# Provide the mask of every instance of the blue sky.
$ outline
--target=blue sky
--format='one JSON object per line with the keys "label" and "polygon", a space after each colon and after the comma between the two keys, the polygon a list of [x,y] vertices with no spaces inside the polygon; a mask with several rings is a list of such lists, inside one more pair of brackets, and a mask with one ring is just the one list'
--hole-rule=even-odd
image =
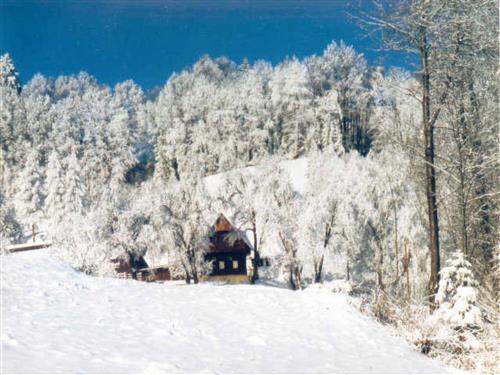
{"label": "blue sky", "polygon": [[[10,52],[25,84],[36,72],[51,76],[87,71],[101,82],[111,85],[131,78],[146,89],[164,84],[171,74],[192,64],[205,53],[215,57],[223,55],[239,63],[246,57],[251,62],[262,59],[277,63],[287,56],[304,57],[313,54],[320,54],[331,40],[343,40],[364,54],[370,63],[411,68],[401,55],[381,53],[374,50],[377,46],[348,18],[347,13],[353,10],[348,1],[336,0],[180,0],[154,1],[108,0],[104,1],[38,0],[1,0],[0,5],[0,53]],[[354,0],[356,6],[366,7],[369,0]]]}

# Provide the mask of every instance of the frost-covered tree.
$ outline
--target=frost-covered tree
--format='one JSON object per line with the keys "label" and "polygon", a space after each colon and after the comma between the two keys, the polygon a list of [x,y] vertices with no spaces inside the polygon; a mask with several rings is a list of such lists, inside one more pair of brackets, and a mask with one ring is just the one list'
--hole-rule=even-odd
{"label": "frost-covered tree", "polygon": [[93,275],[108,275],[112,274],[112,265],[110,262],[110,258],[113,253],[106,241],[106,237],[101,237],[103,223],[100,216],[95,214],[97,212],[93,211],[85,215],[74,212],[67,213],[63,219],[49,233],[52,244],[53,252],[54,256],[71,265],[75,269]]}
{"label": "frost-covered tree", "polygon": [[421,128],[424,140],[422,151],[426,177],[423,184],[426,192],[428,211],[428,225],[430,261],[429,296],[431,303],[433,300],[432,295],[436,294],[439,276],[441,253],[440,254],[439,220],[437,200],[436,165],[435,166],[436,146],[435,136],[436,130],[436,123],[439,117],[444,98],[439,91],[439,74],[435,83],[431,85],[431,77],[436,78],[435,69],[437,59],[433,58],[435,53],[439,48],[436,36],[438,32],[440,5],[435,2],[418,0],[404,1],[395,0],[390,2],[373,1],[377,11],[373,14],[364,14],[365,24],[381,34],[381,43],[387,48],[399,51],[403,51],[416,57],[419,62],[419,72],[420,84],[418,98],[422,112],[422,119]]}
{"label": "frost-covered tree", "polygon": [[0,170],[0,174],[3,191],[7,199],[11,199],[15,192],[15,186],[12,186],[15,177],[25,160],[24,147],[20,146],[29,141],[28,129],[26,127],[26,113],[20,93],[20,85],[18,79],[17,72],[10,57],[7,53],[0,58]]}
{"label": "frost-covered tree", "polygon": [[60,157],[57,152],[58,151],[53,150],[49,157],[46,171],[45,188],[45,197],[44,208],[46,217],[57,222],[62,216],[64,212],[64,199],[65,189],[63,177],[63,170],[60,161]]}
{"label": "frost-covered tree", "polygon": [[314,125],[310,127],[307,143],[309,152],[314,152],[314,150],[341,153],[345,150],[342,144],[342,136],[340,124],[341,111],[338,102],[338,96],[336,91],[332,89],[327,92],[326,94],[315,99],[315,116]]}
{"label": "frost-covered tree", "polygon": [[28,153],[25,164],[23,169],[21,169],[17,179],[18,190],[16,196],[16,203],[18,206],[19,214],[23,223],[31,225],[34,224],[40,213],[43,203],[44,196],[43,195],[43,174],[41,170],[36,150],[32,149],[27,149]]}
{"label": "frost-covered tree", "polygon": [[173,251],[175,259],[183,269],[186,283],[194,282],[198,283],[203,275],[209,271],[210,265],[205,260],[205,253],[208,248],[208,239],[207,235],[209,226],[207,219],[207,209],[209,203],[202,180],[194,179],[185,179],[168,187],[166,192],[161,197],[161,212],[164,222],[164,229],[169,233],[169,238],[168,247]]}
{"label": "frost-covered tree", "polygon": [[370,96],[370,75],[368,65],[363,55],[356,52],[352,46],[348,46],[342,42],[338,44],[334,41],[327,46],[322,55],[308,57],[305,62],[314,92],[321,97],[328,96],[330,91],[335,90],[337,102],[341,110],[338,126],[342,136],[342,145],[346,150],[355,149],[365,155],[370,149],[370,138],[367,132],[371,97]]}
{"label": "frost-covered tree", "polygon": [[[464,254],[459,250],[452,255],[448,262],[447,266],[442,268],[440,281],[436,300],[437,308],[426,321],[429,331],[427,340],[434,350],[441,353],[446,358],[447,353],[459,354],[458,361],[468,360],[464,354],[477,352],[481,350],[487,342],[483,332],[484,324],[481,311],[478,305],[478,284],[473,274],[471,265],[465,258]],[[475,358],[478,364],[485,359]]]}
{"label": "frost-covered tree", "polygon": [[332,191],[332,175],[329,164],[324,162],[324,158],[317,155],[309,158],[307,173],[306,189],[304,195],[305,204],[300,216],[300,226],[301,234],[299,243],[306,263],[312,264],[313,280],[316,283],[322,282],[324,273],[325,258],[329,257],[334,248],[335,224],[337,216],[338,199]]}
{"label": "frost-covered tree", "polygon": [[8,52],[0,57],[0,86],[4,87],[8,87],[13,89],[19,94],[21,91],[21,84],[19,79],[19,75],[12,59]]}
{"label": "frost-covered tree", "polygon": [[84,201],[85,197],[85,188],[80,176],[80,166],[75,153],[73,151],[65,161],[64,190],[63,196],[64,212],[69,213],[79,214],[84,211],[85,203]]}
{"label": "frost-covered tree", "polygon": [[298,193],[294,190],[291,184],[289,174],[276,162],[271,164],[263,177],[264,181],[266,194],[269,194],[269,211],[270,215],[269,220],[270,233],[281,249],[282,253],[284,254],[282,267],[282,271],[293,290],[301,289],[303,285],[302,275],[303,265],[299,250],[299,243],[300,229],[299,216],[302,206],[302,200]]}
{"label": "frost-covered tree", "polygon": [[[419,105],[420,110],[412,121],[421,123],[421,135],[412,136],[411,127],[406,127],[411,131],[400,139],[392,138],[392,142],[405,143],[408,151],[414,158],[414,164],[419,164],[415,177],[421,181],[421,189],[425,194],[428,209],[429,245],[431,256],[429,296],[436,292],[441,252],[453,251],[459,248],[467,254],[474,253],[482,267],[491,264],[494,232],[493,227],[499,221],[490,208],[495,206],[491,171],[496,168],[496,158],[491,155],[492,144],[499,142],[490,134],[497,133],[490,126],[498,121],[498,106],[491,107],[486,103],[492,103],[490,93],[497,92],[497,80],[492,78],[498,70],[498,7],[495,1],[473,1],[451,0],[438,3],[430,1],[395,1],[388,2],[374,1],[378,13],[366,14],[362,17],[367,25],[379,31],[384,47],[405,52],[416,58],[419,63],[418,85],[395,85],[404,96]],[[441,212],[444,233],[440,236],[439,232],[438,208]],[[438,207],[440,198],[444,203]]]}
{"label": "frost-covered tree", "polygon": [[443,170],[443,190],[447,197],[444,212],[446,216],[446,222],[451,232],[452,241],[449,245],[451,249],[461,249],[467,257],[487,272],[492,266],[495,243],[495,227],[498,223],[498,217],[492,209],[499,202],[494,198],[497,184],[498,156],[496,150],[499,138],[493,135],[498,133],[499,110],[494,96],[498,97],[498,61],[499,49],[497,41],[498,31],[498,8],[495,1],[486,2],[454,0],[447,2],[438,15],[447,21],[439,24],[439,49],[435,52],[438,57],[436,70],[443,75],[442,82],[446,95],[442,111],[442,129],[439,134],[444,156],[438,163]]}
{"label": "frost-covered tree", "polygon": [[259,278],[258,267],[261,255],[260,249],[264,239],[266,227],[269,218],[267,192],[262,186],[260,178],[251,172],[243,173],[237,172],[233,174],[230,174],[224,184],[225,186],[219,197],[223,204],[233,212],[234,221],[242,231],[249,231],[252,233],[253,255],[253,268],[251,280],[253,284]]}
{"label": "frost-covered tree", "polygon": [[53,94],[53,80],[46,78],[37,73],[28,83],[24,88],[22,94],[22,98],[26,114],[26,126],[29,131],[29,138],[31,142],[36,148],[38,152],[38,158],[41,166],[45,166],[48,161],[49,152],[54,146],[51,140],[51,135],[53,124],[56,119],[56,112],[53,108],[54,101]]}
{"label": "frost-covered tree", "polygon": [[310,125],[313,120],[312,101],[313,95],[307,75],[307,70],[304,64],[296,59],[292,59],[284,62],[276,68],[269,82],[270,98],[272,106],[273,118],[274,125],[273,129],[272,140],[274,149],[281,149],[283,154],[291,158],[296,158],[304,154],[307,135]]}
{"label": "frost-covered tree", "polygon": [[0,250],[3,251],[3,247],[11,243],[16,243],[21,240],[23,235],[22,228],[20,224],[17,220],[15,211],[13,207],[8,205],[2,193],[0,191]]}
{"label": "frost-covered tree", "polygon": [[138,211],[132,207],[127,210],[122,210],[117,217],[116,230],[114,230],[111,236],[111,243],[118,249],[130,256],[134,256],[139,255],[144,256],[148,249],[149,242],[147,236],[144,236],[144,233],[149,231],[150,219],[146,213]]}

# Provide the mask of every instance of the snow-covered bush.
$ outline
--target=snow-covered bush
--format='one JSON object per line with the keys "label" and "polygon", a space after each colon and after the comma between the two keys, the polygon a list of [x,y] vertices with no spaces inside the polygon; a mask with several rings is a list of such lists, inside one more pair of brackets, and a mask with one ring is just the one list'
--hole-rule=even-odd
{"label": "snow-covered bush", "polygon": [[324,282],[324,287],[330,290],[332,291],[330,292],[336,293],[351,294],[352,292],[352,285],[348,280],[342,279],[336,279],[338,280],[333,280],[328,282]]}
{"label": "snow-covered bush", "polygon": [[109,275],[113,274],[113,268],[110,261],[114,254],[111,252],[107,242],[100,236],[99,225],[94,215],[68,214],[62,222],[58,223],[58,231],[52,233],[50,238],[52,242],[51,253],[57,258],[69,264],[75,269],[90,275]]}

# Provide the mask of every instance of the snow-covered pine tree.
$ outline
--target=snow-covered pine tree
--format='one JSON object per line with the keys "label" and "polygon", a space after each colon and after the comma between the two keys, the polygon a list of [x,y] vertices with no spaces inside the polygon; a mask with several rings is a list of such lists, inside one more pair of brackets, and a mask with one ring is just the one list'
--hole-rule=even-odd
{"label": "snow-covered pine tree", "polygon": [[340,127],[343,145],[346,150],[357,149],[360,153],[365,154],[370,150],[370,139],[367,131],[370,98],[369,81],[369,70],[367,62],[363,55],[356,52],[352,46],[348,46],[342,42],[338,44],[334,41],[325,48],[323,55],[308,57],[305,62],[311,84],[315,94],[321,97],[327,95],[329,90],[335,90],[337,94],[337,99],[341,109]]}
{"label": "snow-covered pine tree", "polygon": [[85,204],[84,200],[85,194],[85,188],[80,176],[80,166],[77,158],[75,152],[73,152],[65,159],[66,168],[65,166],[64,187],[64,193],[63,197],[64,211],[66,213],[78,214],[83,213]]}
{"label": "snow-covered pine tree", "polygon": [[108,167],[110,170],[110,178],[109,183],[115,185],[124,182],[127,172],[137,161],[133,154],[133,137],[130,125],[131,120],[128,114],[123,109],[115,114],[108,125],[108,148],[109,156]]}
{"label": "snow-covered pine tree", "polygon": [[60,155],[54,150],[50,153],[46,170],[45,189],[45,195],[46,195],[44,207],[45,211],[45,216],[49,219],[58,222],[64,212],[64,200],[63,202],[65,191],[63,177],[63,170],[60,161]]}
{"label": "snow-covered pine tree", "polygon": [[20,170],[16,183],[18,189],[16,195],[16,202],[19,208],[19,213],[21,222],[26,225],[30,225],[35,224],[43,204],[44,195],[43,194],[43,172],[42,174],[38,158],[38,153],[39,152],[25,144],[27,155],[24,168]]}
{"label": "snow-covered pine tree", "polygon": [[283,62],[276,68],[269,82],[270,96],[272,107],[272,116],[274,124],[272,141],[275,149],[279,150],[289,158],[297,158],[305,153],[305,146],[309,128],[313,118],[312,103],[313,95],[307,75],[307,67],[295,58]]}
{"label": "snow-covered pine tree", "polygon": [[21,96],[19,95],[21,90],[17,72],[9,55],[5,54],[0,59],[0,174],[2,189],[5,195],[6,199],[12,199],[15,192],[14,178],[19,171],[21,163],[25,160],[24,150],[21,146],[29,137],[26,126],[25,118],[26,114]]}
{"label": "snow-covered pine tree", "polygon": [[19,78],[19,74],[16,69],[13,60],[8,52],[0,57],[0,86],[4,87],[8,87],[13,89],[19,94],[22,88]]}
{"label": "snow-covered pine tree", "polygon": [[52,95],[53,81],[44,77],[40,74],[36,74],[23,89],[22,96],[24,106],[26,113],[26,128],[29,129],[29,138],[36,147],[38,151],[40,164],[45,167],[50,151],[54,147],[50,138],[54,122],[56,118],[56,114],[53,108],[53,100]]}
{"label": "snow-covered pine tree", "polygon": [[341,114],[336,91],[332,89],[326,95],[315,98],[315,109],[314,126],[312,126],[309,132],[307,148],[309,152],[314,152],[314,150],[327,151],[331,151],[341,154],[344,150],[342,143],[342,135],[340,126]]}
{"label": "snow-covered pine tree", "polygon": [[445,322],[456,328],[479,328],[482,324],[482,318],[480,309],[477,305],[478,285],[473,273],[471,265],[465,258],[464,254],[460,251],[454,253],[452,258],[448,261],[448,265],[441,270],[438,292],[435,297],[438,308],[435,313]]}
{"label": "snow-covered pine tree", "polygon": [[8,205],[2,193],[0,191],[0,253],[5,249],[2,248],[10,243],[16,243],[22,239],[22,228],[17,220],[15,211],[14,207]]}

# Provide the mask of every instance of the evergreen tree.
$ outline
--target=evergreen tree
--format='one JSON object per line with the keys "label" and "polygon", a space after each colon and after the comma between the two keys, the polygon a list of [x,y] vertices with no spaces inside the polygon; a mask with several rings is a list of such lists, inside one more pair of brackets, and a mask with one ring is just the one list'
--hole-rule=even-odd
{"label": "evergreen tree", "polygon": [[0,191],[0,251],[3,251],[3,246],[9,243],[16,243],[22,239],[22,228],[20,224],[17,220],[15,211],[14,207],[8,205],[2,193]]}
{"label": "evergreen tree", "polygon": [[18,204],[21,221],[25,224],[33,224],[41,210],[43,203],[44,196],[43,195],[43,175],[39,164],[37,151],[31,148],[27,150],[28,153],[24,168],[20,170],[16,183],[18,188],[16,195],[16,201]]}
{"label": "evergreen tree", "polygon": [[65,162],[64,191],[63,200],[65,213],[81,214],[84,209],[84,204],[85,188],[80,176],[80,166],[76,155],[73,151],[66,159]]}
{"label": "evergreen tree", "polygon": [[21,84],[19,80],[19,74],[16,69],[13,61],[8,53],[6,53],[0,57],[0,87],[8,87],[16,91],[17,94],[21,93]]}
{"label": "evergreen tree", "polygon": [[57,221],[62,217],[64,210],[64,195],[65,193],[63,177],[63,171],[59,160],[60,156],[54,149],[51,153],[48,160],[45,184],[45,192],[46,196],[45,201],[45,215],[50,219]]}
{"label": "evergreen tree", "polygon": [[439,316],[446,322],[456,328],[476,328],[482,325],[481,311],[477,305],[477,299],[478,293],[477,288],[478,284],[473,274],[471,265],[465,258],[461,251],[455,253],[449,261],[447,266],[442,268],[438,291],[436,295],[436,302],[438,306],[436,313]]}

